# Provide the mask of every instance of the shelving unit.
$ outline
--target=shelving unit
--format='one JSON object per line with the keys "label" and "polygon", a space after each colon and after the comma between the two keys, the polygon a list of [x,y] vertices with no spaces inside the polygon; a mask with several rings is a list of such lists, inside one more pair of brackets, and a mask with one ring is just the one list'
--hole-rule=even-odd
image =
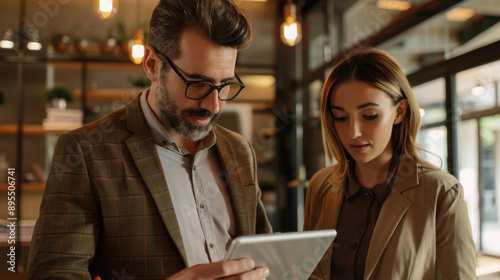
{"label": "shelving unit", "polygon": [[[42,127],[42,125],[23,125],[22,128],[22,133],[25,135],[43,135],[48,133],[52,133],[61,134],[67,132],[67,130],[47,130]],[[10,124],[6,125],[0,125],[0,134],[9,135],[14,135],[18,133],[18,126],[13,124]]]}
{"label": "shelving unit", "polygon": [[[134,88],[130,89],[91,89],[86,92],[86,97],[88,100],[99,101],[103,101],[126,100],[131,100],[137,96],[143,89],[139,89]],[[76,98],[82,98],[82,91],[77,89],[74,94]]]}
{"label": "shelving unit", "polygon": [[[10,153],[9,161],[17,173],[16,198],[16,217],[19,224],[23,222],[32,223],[37,218],[39,206],[45,187],[45,176],[50,165],[50,159],[55,144],[59,135],[67,133],[68,129],[43,129],[42,120],[46,115],[43,102],[39,96],[44,89],[59,83],[64,84],[73,91],[75,103],[69,104],[74,108],[82,109],[84,113],[84,125],[94,118],[99,118],[108,113],[106,110],[113,110],[137,96],[143,90],[133,87],[128,78],[136,78],[139,74],[143,73],[142,66],[133,64],[126,57],[87,56],[79,54],[65,54],[26,56],[10,53],[6,56],[2,52],[0,58],[5,71],[14,74],[7,79],[4,75],[1,82],[17,84],[18,88],[12,89],[16,94],[12,94],[11,105],[19,108],[15,114],[9,113],[11,117],[0,126],[0,136],[5,140],[4,151]],[[19,276],[21,280],[26,266],[30,244],[29,236],[24,235],[23,240],[16,241],[17,273],[6,277],[10,278]],[[9,184],[1,182],[0,187],[1,204],[5,206]],[[101,110],[99,115],[89,115],[89,105],[100,106]],[[36,64],[36,89],[33,91],[33,73],[26,70]],[[27,182],[27,172],[36,173],[36,181]],[[9,246],[4,242],[0,242],[0,253],[4,254]],[[35,172],[31,165],[40,165],[42,172]],[[40,102],[36,107],[36,113],[32,108],[33,102]],[[22,231],[18,224],[16,232]],[[30,76],[30,85],[26,82]],[[2,215],[1,219],[5,219],[6,215]],[[25,116],[35,116],[30,118]]]}
{"label": "shelving unit", "polygon": [[[39,183],[22,183],[22,190],[25,191],[43,191],[45,186],[45,182],[41,182]],[[8,191],[7,190],[9,186],[9,185],[5,183],[1,183],[3,184],[0,184],[0,192]]]}

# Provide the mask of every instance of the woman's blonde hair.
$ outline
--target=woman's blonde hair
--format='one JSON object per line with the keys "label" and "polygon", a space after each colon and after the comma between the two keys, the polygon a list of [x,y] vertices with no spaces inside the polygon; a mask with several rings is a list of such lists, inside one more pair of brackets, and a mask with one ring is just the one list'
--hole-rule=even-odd
{"label": "woman's blonde hair", "polygon": [[322,90],[320,103],[322,136],[327,156],[331,161],[335,158],[338,162],[336,170],[343,177],[347,172],[350,156],[343,146],[335,129],[330,107],[330,94],[342,83],[353,80],[364,82],[385,92],[396,103],[404,98],[408,101],[405,117],[400,123],[394,126],[391,138],[394,151],[400,153],[402,157],[415,159],[420,163],[435,169],[432,165],[424,161],[421,155],[417,140],[417,136],[420,126],[420,115],[419,106],[413,93],[407,78],[397,61],[390,55],[384,51],[367,47],[355,50],[348,54],[332,69],[325,82]]}

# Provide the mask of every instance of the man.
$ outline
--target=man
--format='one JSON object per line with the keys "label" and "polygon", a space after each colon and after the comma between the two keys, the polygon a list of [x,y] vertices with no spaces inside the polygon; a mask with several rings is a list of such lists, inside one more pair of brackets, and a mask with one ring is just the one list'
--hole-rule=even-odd
{"label": "man", "polygon": [[90,279],[100,277],[104,279],[214,279],[233,276],[243,279],[261,279],[268,276],[268,268],[257,268],[251,259],[221,262],[232,239],[237,236],[271,232],[260,197],[260,192],[256,179],[256,159],[251,145],[240,136],[215,124],[226,102],[236,96],[244,86],[235,71],[237,51],[247,46],[251,40],[251,29],[248,21],[231,0],[161,0],[152,15],[143,65],[152,85],[127,106],[99,120],[60,137],[54,153],[52,169],[48,179],[30,250],[27,279]]}

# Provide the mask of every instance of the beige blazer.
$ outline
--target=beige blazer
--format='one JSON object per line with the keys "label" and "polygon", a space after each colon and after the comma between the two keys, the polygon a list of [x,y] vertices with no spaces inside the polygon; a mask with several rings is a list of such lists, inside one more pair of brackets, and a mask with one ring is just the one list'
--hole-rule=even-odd
{"label": "beige blazer", "polygon": [[[38,219],[34,230],[28,263],[27,279],[90,279],[97,274],[103,279],[164,279],[185,267],[186,257],[182,238],[166,180],[150,129],[144,117],[138,97],[125,107],[99,120],[60,137],[55,149],[51,171],[47,181]],[[220,161],[223,175],[231,200],[235,219],[237,236],[272,232],[261,199],[261,194],[257,181],[255,154],[250,144],[239,135],[216,125],[214,129],[217,141],[215,149]]]}
{"label": "beige blazer", "polygon": [[[365,279],[383,280],[390,279],[475,279],[475,247],[472,237],[471,229],[465,202],[463,198],[463,189],[455,177],[443,171],[432,170],[417,164],[415,160],[402,159],[399,165],[395,183],[382,208],[372,236],[365,267]],[[336,167],[328,167],[321,170],[314,175],[309,185],[306,202],[304,230],[332,229],[336,227],[343,200],[345,180],[341,179],[334,171]],[[310,279],[330,279],[332,244],[312,275]]]}

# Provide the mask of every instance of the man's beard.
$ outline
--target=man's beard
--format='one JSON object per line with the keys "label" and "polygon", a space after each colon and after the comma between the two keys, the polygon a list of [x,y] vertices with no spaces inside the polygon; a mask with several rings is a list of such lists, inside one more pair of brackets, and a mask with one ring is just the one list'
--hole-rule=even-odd
{"label": "man's beard", "polygon": [[[179,135],[184,138],[194,142],[202,140],[207,136],[218,119],[221,113],[213,114],[210,111],[203,109],[198,110],[188,109],[179,112],[178,106],[175,103],[170,97],[165,85],[164,78],[160,77],[157,88],[155,102],[161,116],[168,126],[169,126]],[[199,126],[189,123],[184,120],[186,116],[191,116],[199,118],[212,118],[210,122],[205,126]]]}

